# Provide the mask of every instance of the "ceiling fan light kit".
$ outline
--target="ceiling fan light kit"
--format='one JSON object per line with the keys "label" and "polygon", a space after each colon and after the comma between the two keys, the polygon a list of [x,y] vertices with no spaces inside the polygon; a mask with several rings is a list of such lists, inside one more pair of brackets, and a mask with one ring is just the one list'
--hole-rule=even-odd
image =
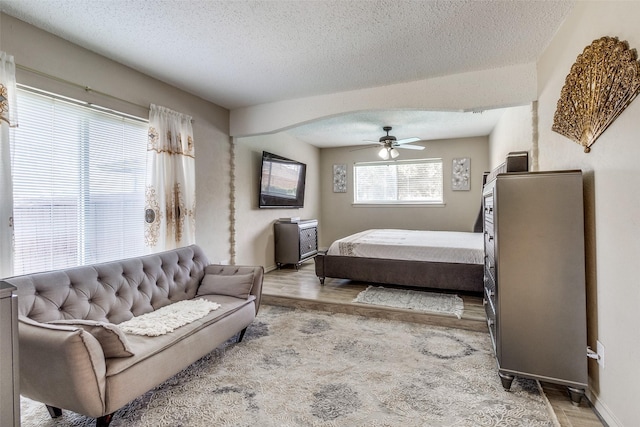
{"label": "ceiling fan light kit", "polygon": [[399,155],[399,151],[394,148],[390,148],[384,147],[378,152],[378,156],[384,160],[388,160],[390,158],[394,159],[398,157]]}
{"label": "ceiling fan light kit", "polygon": [[391,126],[384,126],[383,130],[388,134],[380,138],[378,143],[384,147],[378,151],[378,156],[384,160],[388,160],[389,158],[396,159],[399,155],[398,148],[417,150],[423,150],[424,146],[412,145],[407,145],[410,143],[420,141],[420,138],[414,137],[397,140],[395,136],[389,135],[389,131],[393,130]]}

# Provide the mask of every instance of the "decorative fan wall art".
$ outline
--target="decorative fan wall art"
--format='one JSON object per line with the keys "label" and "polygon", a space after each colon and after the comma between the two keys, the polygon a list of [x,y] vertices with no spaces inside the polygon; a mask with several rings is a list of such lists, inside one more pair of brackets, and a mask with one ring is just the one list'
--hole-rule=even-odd
{"label": "decorative fan wall art", "polygon": [[595,141],[635,98],[640,91],[640,64],[637,60],[636,49],[629,49],[627,41],[619,41],[617,37],[602,37],[585,48],[571,68],[557,104],[552,130],[561,134],[583,146],[586,153],[590,152],[590,147]]}

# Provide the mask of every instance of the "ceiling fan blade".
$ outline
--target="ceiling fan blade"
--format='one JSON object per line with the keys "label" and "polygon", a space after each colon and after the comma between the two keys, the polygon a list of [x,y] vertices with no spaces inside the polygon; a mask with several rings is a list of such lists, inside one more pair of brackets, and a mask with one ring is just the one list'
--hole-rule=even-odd
{"label": "ceiling fan blade", "polygon": [[410,137],[412,138],[407,138],[398,140],[394,143],[401,145],[409,143],[421,141],[421,139],[416,137]]}
{"label": "ceiling fan blade", "polygon": [[380,142],[376,140],[363,140],[363,142],[366,142],[374,144],[374,143],[376,144],[380,144]]}
{"label": "ceiling fan blade", "polygon": [[420,150],[422,150],[426,147],[422,146],[412,145],[408,145],[404,144],[406,145],[398,145],[393,147],[401,149]]}
{"label": "ceiling fan blade", "polygon": [[352,152],[362,150],[364,149],[377,148],[378,145],[366,145],[368,146],[364,146],[357,148],[355,148],[348,151]]}

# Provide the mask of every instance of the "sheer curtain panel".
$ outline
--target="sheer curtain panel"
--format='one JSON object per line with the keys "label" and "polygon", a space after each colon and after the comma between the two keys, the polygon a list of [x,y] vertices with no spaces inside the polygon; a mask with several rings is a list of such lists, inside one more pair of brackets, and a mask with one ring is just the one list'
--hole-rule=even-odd
{"label": "sheer curtain panel", "polygon": [[13,241],[14,237],[13,222],[13,206],[11,160],[12,128],[17,126],[16,82],[15,75],[15,64],[13,56],[0,51],[0,174],[0,278],[7,277],[13,275]]}
{"label": "sheer curtain panel", "polygon": [[145,224],[145,243],[150,253],[189,245],[195,243],[195,167],[193,134],[191,117],[160,106],[151,105],[150,113],[147,152],[147,166]]}

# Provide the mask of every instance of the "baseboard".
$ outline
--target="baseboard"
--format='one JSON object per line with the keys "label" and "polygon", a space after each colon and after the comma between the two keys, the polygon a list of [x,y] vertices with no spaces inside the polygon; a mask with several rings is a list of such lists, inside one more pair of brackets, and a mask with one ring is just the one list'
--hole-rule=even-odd
{"label": "baseboard", "polygon": [[593,408],[595,413],[600,419],[606,427],[624,427],[623,425],[617,418],[609,409],[607,405],[598,399],[596,395],[591,391],[589,400]]}

